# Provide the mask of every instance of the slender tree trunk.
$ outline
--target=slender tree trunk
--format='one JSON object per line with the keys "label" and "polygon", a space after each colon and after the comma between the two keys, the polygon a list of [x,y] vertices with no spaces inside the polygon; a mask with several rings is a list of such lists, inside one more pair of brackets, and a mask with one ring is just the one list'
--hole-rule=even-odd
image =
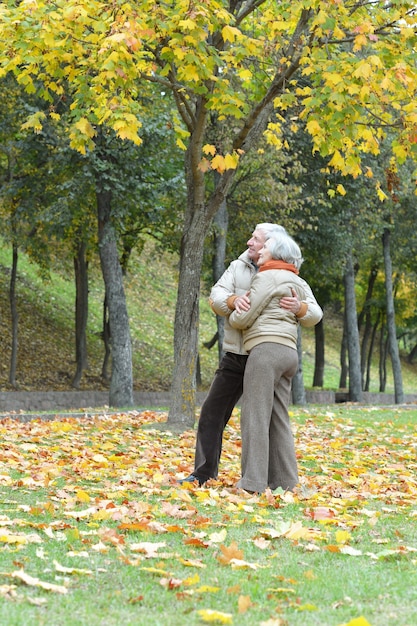
{"label": "slender tree trunk", "polygon": [[417,344],[416,344],[409,353],[407,357],[407,362],[411,364],[417,354]]}
{"label": "slender tree trunk", "polygon": [[314,329],[315,333],[315,362],[313,382],[313,387],[323,387],[324,381],[325,355],[325,340],[323,318],[319,323],[315,325]]}
{"label": "slender tree trunk", "polygon": [[380,311],[378,311],[376,320],[373,326],[370,343],[367,358],[367,363],[364,390],[368,392],[370,388],[371,370],[372,357],[376,338],[377,330],[381,316]]}
{"label": "slender tree trunk", "polygon": [[347,388],[348,367],[347,360],[347,334],[346,329],[347,325],[346,316],[346,310],[344,311],[343,330],[342,339],[341,343],[340,360],[340,368],[339,389],[343,389]]}
{"label": "slender tree trunk", "polygon": [[387,316],[388,343],[392,366],[394,383],[395,403],[399,404],[404,402],[404,397],[402,376],[401,363],[396,332],[395,313],[393,292],[392,271],[392,265],[390,247],[390,232],[389,228],[385,228],[382,236],[385,271],[386,304]]}
{"label": "slender tree trunk", "polygon": [[362,334],[361,351],[361,368],[362,388],[365,389],[365,385],[366,371],[368,359],[367,360],[368,352],[368,348],[372,333],[373,325],[372,326],[371,313],[369,309],[366,312],[364,329]]}
{"label": "slender tree trunk", "polygon": [[293,404],[298,405],[306,405],[307,403],[304,384],[302,362],[302,333],[301,328],[302,327],[298,326],[297,342],[298,362],[298,368],[296,373],[292,381],[292,398]]}
{"label": "slender tree trunk", "polygon": [[107,299],[105,295],[103,302],[102,332],[102,338],[104,345],[105,352],[102,365],[101,376],[102,380],[107,384],[110,378],[108,371],[110,360],[111,352],[110,331],[110,327],[108,314]]}
{"label": "slender tree trunk", "polygon": [[386,359],[387,345],[387,341],[385,337],[385,322],[382,322],[381,326],[380,337],[380,345],[379,370],[379,392],[384,392],[386,387]]}
{"label": "slender tree trunk", "polygon": [[122,271],[118,256],[117,241],[115,231],[111,221],[111,205],[112,197],[111,192],[98,182],[96,194],[97,200],[99,252],[108,305],[112,355],[112,367],[109,398],[109,405],[113,407],[124,407],[133,406],[133,390],[132,353],[129,321],[123,284],[123,278]]}
{"label": "slender tree trunk", "polygon": [[[214,238],[213,245],[214,249],[213,258],[213,283],[216,283],[222,275],[225,269],[226,246],[228,226],[228,213],[226,199],[221,204],[213,220],[214,232]],[[224,317],[216,315],[218,338],[218,354],[220,362],[224,354],[223,346],[224,340]],[[215,173],[215,179],[219,176]]]}
{"label": "slender tree trunk", "polygon": [[87,340],[86,336],[88,316],[88,262],[86,258],[86,242],[80,239],[77,249],[77,253],[74,259],[74,267],[76,290],[75,315],[75,332],[76,372],[71,385],[78,390],[80,383],[84,369],[88,368],[87,347]]}
{"label": "slender tree trunk", "polygon": [[366,295],[364,305],[360,314],[358,317],[358,329],[361,330],[363,320],[365,320],[364,329],[362,334],[361,353],[361,366],[362,388],[365,389],[365,381],[367,362],[368,346],[372,331],[371,304],[372,294],[378,271],[378,268],[372,267],[370,273],[368,280],[368,286]]}
{"label": "slender tree trunk", "polygon": [[9,289],[9,298],[11,314],[12,330],[11,354],[9,376],[9,383],[16,388],[16,373],[17,365],[18,343],[18,315],[16,299],[16,285],[17,277],[18,255],[18,247],[16,243],[13,243],[12,256],[12,265]]}
{"label": "slender tree trunk", "polygon": [[345,296],[346,329],[349,366],[349,400],[355,402],[362,402],[362,397],[361,363],[360,362],[360,344],[358,328],[355,291],[355,276],[352,255],[348,254],[344,277]]}

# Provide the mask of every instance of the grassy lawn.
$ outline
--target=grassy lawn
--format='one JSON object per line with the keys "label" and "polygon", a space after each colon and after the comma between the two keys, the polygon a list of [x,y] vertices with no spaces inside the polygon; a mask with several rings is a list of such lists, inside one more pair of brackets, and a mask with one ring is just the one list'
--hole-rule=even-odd
{"label": "grassy lawn", "polygon": [[239,415],[237,410],[226,432],[219,480],[202,488],[179,486],[176,480],[192,470],[195,433],[192,429],[178,436],[152,426],[166,420],[166,412],[97,413],[93,418],[22,422],[4,418],[0,423],[2,446],[0,453],[0,624],[7,626],[47,625],[52,626],[179,626],[209,623],[248,626],[367,626],[414,626],[417,622],[417,437],[416,430],[417,408],[356,408],[348,406],[294,408],[292,417],[296,438],[301,482],[295,494],[269,493],[254,497],[236,489],[240,456]]}

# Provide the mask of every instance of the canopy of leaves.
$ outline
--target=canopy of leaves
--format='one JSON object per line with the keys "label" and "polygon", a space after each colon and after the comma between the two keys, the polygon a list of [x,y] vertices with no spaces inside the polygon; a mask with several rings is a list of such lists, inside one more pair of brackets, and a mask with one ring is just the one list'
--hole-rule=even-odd
{"label": "canopy of leaves", "polygon": [[[266,104],[264,99],[273,100],[278,112],[295,111],[306,124],[314,142],[314,149],[331,158],[331,165],[344,172],[356,175],[361,172],[360,157],[362,153],[376,154],[388,128],[392,133],[392,149],[398,162],[417,155],[416,129],[417,113],[415,51],[415,4],[404,0],[386,3],[360,1],[354,4],[340,0],[312,0],[300,2],[250,1],[243,3],[209,0],[193,3],[183,0],[168,3],[143,0],[133,3],[105,3],[94,0],[58,0],[54,3],[29,1],[21,3],[2,2],[0,17],[0,76],[14,71],[19,82],[30,92],[37,93],[51,103],[49,112],[34,112],[26,124],[39,131],[46,114],[56,119],[59,100],[69,99],[72,114],[68,129],[72,146],[82,151],[92,147],[97,125],[108,125],[122,138],[139,142],[140,124],[138,116],[141,106],[138,96],[147,81],[156,81],[173,91],[181,118],[177,128],[179,142],[182,146],[193,126],[197,98],[209,110],[236,125],[242,120],[249,124],[251,107]],[[225,149],[225,155],[208,151],[210,166],[220,171],[235,167],[249,127],[242,127],[239,141]],[[281,133],[279,121],[269,131],[271,136]]]}

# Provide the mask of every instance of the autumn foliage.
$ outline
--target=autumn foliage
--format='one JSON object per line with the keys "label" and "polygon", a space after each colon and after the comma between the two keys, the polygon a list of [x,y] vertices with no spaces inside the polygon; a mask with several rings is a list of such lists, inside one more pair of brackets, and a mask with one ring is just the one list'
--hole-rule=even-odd
{"label": "autumn foliage", "polygon": [[[234,487],[239,475],[240,451],[238,411],[226,433],[219,480],[202,487],[177,484],[192,468],[195,434],[192,429],[178,436],[157,427],[167,416],[159,412],[100,413],[92,417],[23,421],[5,416],[1,422],[0,483],[3,495],[0,511],[0,594],[4,606],[32,605],[55,611],[60,597],[75,595],[93,585],[99,595],[111,570],[133,573],[136,591],[121,589],[117,607],[131,611],[132,624],[156,623],[157,606],[169,606],[170,624],[211,622],[279,626],[286,624],[341,624],[338,615],[354,615],[353,621],[344,622],[359,626],[384,624],[376,604],[369,608],[369,614],[361,617],[359,598],[337,600],[348,613],[334,613],[335,599],[310,600],[315,585],[319,586],[323,566],[328,569],[326,576],[342,576],[341,569],[352,567],[346,559],[389,579],[392,567],[414,577],[417,548],[410,540],[407,529],[395,530],[395,518],[414,520],[417,491],[414,426],[415,411],[404,409],[367,409],[302,410],[293,416],[301,479],[295,493],[269,492],[256,497]],[[297,569],[282,563],[295,556]]]}

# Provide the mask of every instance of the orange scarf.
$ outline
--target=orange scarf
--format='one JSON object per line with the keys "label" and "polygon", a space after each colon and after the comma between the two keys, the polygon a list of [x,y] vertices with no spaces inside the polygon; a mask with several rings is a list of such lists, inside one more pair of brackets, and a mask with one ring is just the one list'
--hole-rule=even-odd
{"label": "orange scarf", "polygon": [[259,272],[266,270],[273,269],[282,269],[290,271],[298,275],[299,271],[293,264],[280,260],[271,260],[264,263],[263,265],[259,266]]}

